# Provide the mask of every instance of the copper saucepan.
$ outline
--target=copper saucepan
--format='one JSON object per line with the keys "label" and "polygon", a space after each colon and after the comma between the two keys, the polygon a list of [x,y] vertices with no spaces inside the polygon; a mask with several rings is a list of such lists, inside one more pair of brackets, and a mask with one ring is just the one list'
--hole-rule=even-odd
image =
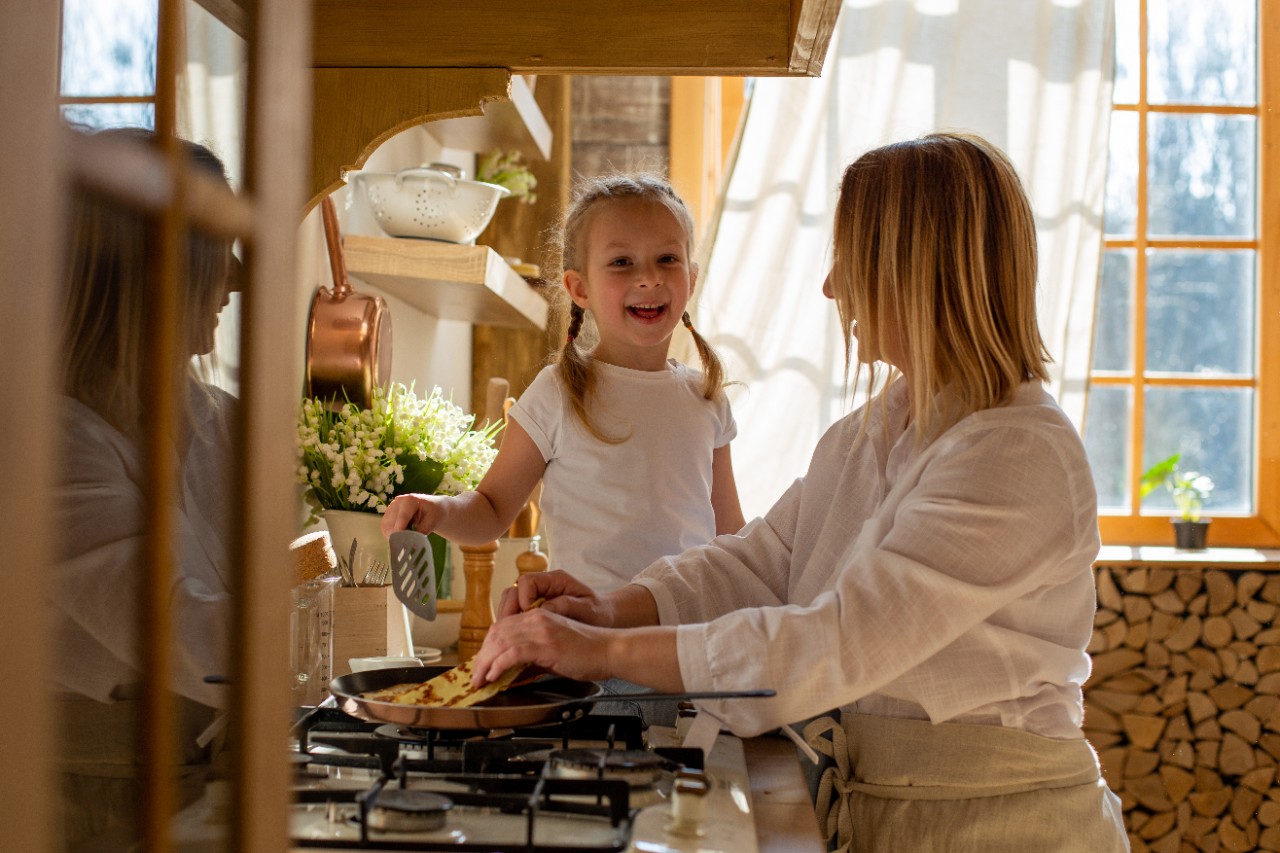
{"label": "copper saucepan", "polygon": [[334,283],[333,289],[318,287],[313,298],[308,325],[306,360],[306,383],[308,396],[335,400],[335,409],[348,400],[366,408],[370,407],[374,387],[387,385],[390,377],[392,332],[390,314],[384,299],[379,296],[357,293],[350,287],[342,254],[336,210],[331,198],[327,197],[321,201],[324,226]]}
{"label": "copper saucepan", "polygon": [[411,705],[368,699],[361,694],[406,683],[420,683],[448,671],[447,665],[370,670],[351,673],[332,679],[330,690],[340,710],[366,721],[392,723],[409,727],[458,730],[518,728],[574,719],[594,703],[605,701],[639,701],[768,697],[776,694],[772,690],[693,692],[676,694],[650,693],[606,694],[598,684],[551,676],[511,688],[479,704],[467,707],[450,707]]}

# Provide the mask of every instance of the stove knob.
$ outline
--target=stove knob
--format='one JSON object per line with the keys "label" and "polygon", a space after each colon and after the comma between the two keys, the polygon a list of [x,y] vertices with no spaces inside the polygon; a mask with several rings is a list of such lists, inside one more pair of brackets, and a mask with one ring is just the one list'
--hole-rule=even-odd
{"label": "stove knob", "polygon": [[671,822],[667,828],[671,834],[686,837],[696,837],[703,834],[702,828],[706,811],[706,802],[710,787],[709,778],[701,773],[681,770],[677,773],[672,790]]}

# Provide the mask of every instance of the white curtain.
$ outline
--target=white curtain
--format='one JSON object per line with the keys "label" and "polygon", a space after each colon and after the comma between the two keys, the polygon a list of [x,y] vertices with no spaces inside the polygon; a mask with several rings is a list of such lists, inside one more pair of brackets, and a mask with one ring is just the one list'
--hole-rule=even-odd
{"label": "white curtain", "polygon": [[[245,42],[197,3],[190,0],[184,5],[187,56],[186,73],[179,78],[177,110],[177,132],[181,137],[205,145],[224,161],[232,187],[238,189],[242,186],[247,75],[247,51]],[[239,394],[240,293],[231,293],[229,304],[223,309],[216,333],[214,355],[207,367],[212,373],[208,380],[234,394]]]}
{"label": "white curtain", "polygon": [[732,454],[746,517],[761,514],[804,469],[819,436],[850,407],[844,384],[843,345],[833,305],[819,292],[830,263],[831,228],[840,175],[845,165],[869,148],[940,129],[967,129],[981,134],[1010,154],[1026,184],[1037,219],[1040,244],[1040,321],[1052,357],[1053,391],[1078,427],[1082,425],[1099,261],[1112,76],[1113,0],[1027,0],[846,0],[821,77],[756,79],[695,308],[698,326],[724,356],[730,378],[744,383],[730,391],[740,429]]}

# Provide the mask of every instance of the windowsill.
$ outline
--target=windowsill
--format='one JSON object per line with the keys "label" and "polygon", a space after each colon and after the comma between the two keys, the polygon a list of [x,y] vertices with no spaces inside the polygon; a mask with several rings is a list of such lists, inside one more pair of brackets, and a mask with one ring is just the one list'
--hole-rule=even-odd
{"label": "windowsill", "polygon": [[1186,565],[1220,567],[1225,568],[1280,569],[1280,549],[1224,548],[1210,548],[1198,551],[1181,550],[1166,546],[1107,546],[1103,545],[1095,565],[1101,566],[1164,565]]}

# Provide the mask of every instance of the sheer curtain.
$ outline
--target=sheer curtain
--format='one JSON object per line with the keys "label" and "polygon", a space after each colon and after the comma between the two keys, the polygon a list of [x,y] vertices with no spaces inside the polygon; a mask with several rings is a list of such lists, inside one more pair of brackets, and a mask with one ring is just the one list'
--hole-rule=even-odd
{"label": "sheer curtain", "polygon": [[1053,358],[1053,391],[1078,426],[1082,425],[1099,261],[1112,74],[1113,0],[1065,0],[1015,3],[987,0],[845,0],[821,78],[757,79],[706,263],[696,309],[698,327],[724,356],[730,377],[743,383],[730,390],[740,430],[732,451],[746,517],[761,514],[804,469],[821,432],[850,408],[844,385],[843,347],[834,307],[819,291],[830,262],[831,226],[841,170],[861,151],[938,129],[966,129],[982,134],[1010,154],[1027,186],[1039,227],[1041,328]]}
{"label": "sheer curtain", "polygon": [[[233,187],[240,188],[243,182],[244,128],[247,59],[245,42],[197,3],[190,0],[184,6],[187,58],[184,75],[180,77],[177,110],[178,134],[185,138],[205,145],[223,160]],[[208,380],[234,394],[239,394],[240,357],[240,293],[232,293],[228,305],[223,309],[217,330],[214,356],[203,364]]]}

